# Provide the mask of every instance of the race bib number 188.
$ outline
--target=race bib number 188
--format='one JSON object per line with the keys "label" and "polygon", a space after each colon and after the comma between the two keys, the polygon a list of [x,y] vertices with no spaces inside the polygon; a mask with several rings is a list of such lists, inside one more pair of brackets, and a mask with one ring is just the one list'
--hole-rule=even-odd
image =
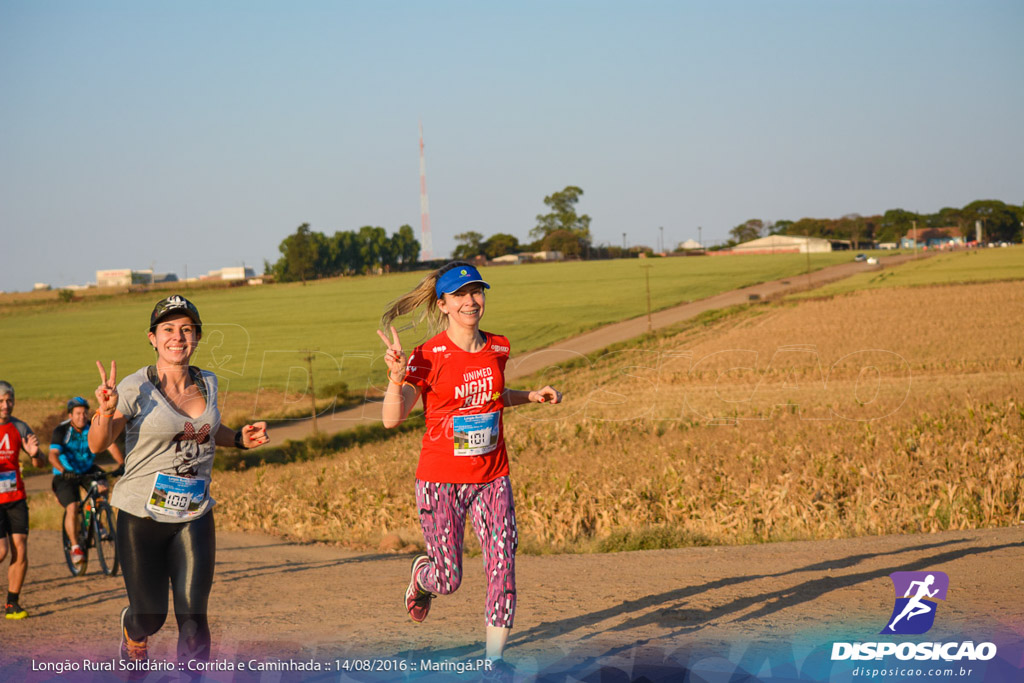
{"label": "race bib number 188", "polygon": [[492,451],[498,446],[500,412],[493,412],[477,415],[457,416],[453,418],[454,450],[454,456],[476,456],[483,455]]}

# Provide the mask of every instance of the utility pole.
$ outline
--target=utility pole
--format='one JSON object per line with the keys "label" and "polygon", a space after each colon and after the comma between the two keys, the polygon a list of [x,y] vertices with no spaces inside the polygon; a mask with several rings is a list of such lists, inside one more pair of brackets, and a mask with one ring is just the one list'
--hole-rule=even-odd
{"label": "utility pole", "polygon": [[703,251],[703,246],[701,234],[702,230],[702,226],[698,226],[698,241],[701,251]]}
{"label": "utility pole", "polygon": [[913,232],[914,250],[915,259],[919,258],[918,257],[918,244],[916,224],[916,219],[912,223]]}
{"label": "utility pole", "polygon": [[311,402],[311,411],[314,436],[318,436],[317,414],[315,389],[312,365],[314,358],[315,349],[304,349],[300,351],[305,354],[304,359],[307,364],[309,378]]}
{"label": "utility pole", "polygon": [[648,324],[647,331],[652,333],[651,302],[649,276],[649,272],[652,266],[651,264],[641,265],[645,272],[646,297],[647,313],[647,320]]}
{"label": "utility pole", "polygon": [[623,239],[623,252],[625,252],[627,248],[627,243],[626,239],[627,237],[627,233],[623,231],[622,235]]}
{"label": "utility pole", "polygon": [[805,228],[805,245],[804,245],[806,257],[806,270],[809,288],[813,286],[810,273],[810,244],[809,239],[808,232]]}
{"label": "utility pole", "polygon": [[659,253],[665,253],[664,244],[664,229],[662,225],[659,228],[660,233],[659,238]]}

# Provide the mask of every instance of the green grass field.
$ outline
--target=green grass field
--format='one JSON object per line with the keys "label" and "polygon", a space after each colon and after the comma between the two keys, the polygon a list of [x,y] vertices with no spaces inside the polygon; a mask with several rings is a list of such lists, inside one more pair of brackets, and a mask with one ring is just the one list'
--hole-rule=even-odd
{"label": "green grass field", "polygon": [[[413,287],[425,273],[404,273],[380,277],[344,278],[321,282],[183,292],[198,305],[204,320],[204,339],[193,363],[218,373],[224,389],[249,392],[265,387],[304,393],[308,379],[301,349],[317,349],[314,374],[317,385],[343,381],[360,393],[368,380],[383,379],[382,346],[374,331],[386,303]],[[652,309],[657,310],[744,286],[803,273],[808,265],[804,255],[761,255],[646,259],[491,267],[483,270],[490,283],[484,328],[509,336],[515,353],[541,347],[595,327],[646,313],[645,266],[649,266]],[[149,311],[166,291],[57,303],[0,307],[0,339],[5,357],[2,378],[13,383],[20,397],[35,398],[90,394],[98,383],[95,360],[118,360],[121,377],[153,361],[153,354],[146,339]],[[851,253],[812,254],[811,269],[848,261]],[[409,329],[401,337],[408,350],[424,338],[424,329]]]}
{"label": "green grass field", "polygon": [[862,273],[808,292],[792,295],[797,298],[801,298],[838,295],[860,290],[893,287],[905,287],[1024,279],[1024,246],[983,249],[935,254],[917,261],[908,262],[897,268]]}

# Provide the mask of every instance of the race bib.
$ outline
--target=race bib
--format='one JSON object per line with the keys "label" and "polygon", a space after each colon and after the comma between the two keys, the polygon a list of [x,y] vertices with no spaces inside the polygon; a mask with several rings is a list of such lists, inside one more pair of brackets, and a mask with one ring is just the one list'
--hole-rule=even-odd
{"label": "race bib", "polygon": [[500,411],[476,415],[457,416],[453,418],[454,456],[480,456],[495,450],[498,444]]}
{"label": "race bib", "polygon": [[17,471],[10,471],[0,472],[0,494],[17,491]]}
{"label": "race bib", "polygon": [[158,514],[180,518],[188,518],[196,516],[206,498],[206,480],[181,477],[157,472],[149,502],[146,506],[147,510]]}

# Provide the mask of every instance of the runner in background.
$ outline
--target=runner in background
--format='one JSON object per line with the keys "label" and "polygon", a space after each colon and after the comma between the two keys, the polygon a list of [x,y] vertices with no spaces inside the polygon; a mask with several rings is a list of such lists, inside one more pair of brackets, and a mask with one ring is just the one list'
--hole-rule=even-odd
{"label": "runner in background", "polygon": [[45,462],[39,448],[38,439],[28,425],[14,417],[15,390],[8,382],[0,381],[0,563],[10,554],[5,618],[9,620],[19,620],[28,616],[27,611],[19,605],[20,593],[28,567],[27,552],[27,538],[29,526],[28,509],[24,484],[21,474],[20,453],[23,449],[31,458],[33,466],[43,467]]}
{"label": "runner in background", "polygon": [[[388,386],[382,409],[384,426],[395,427],[406,418],[419,397],[423,397],[426,425],[416,474],[415,491],[427,554],[415,558],[405,598],[408,613],[416,623],[426,619],[434,594],[451,594],[461,585],[465,516],[470,514],[482,548],[488,588],[485,607],[486,655],[498,670],[507,669],[502,658],[516,609],[515,557],[518,542],[502,416],[504,408],[530,402],[557,404],[562,395],[550,386],[534,391],[509,390],[504,386],[504,370],[510,354],[508,338],[478,329],[485,307],[485,290],[490,287],[471,264],[455,261],[428,276],[415,289],[393,302],[382,317],[382,328],[391,330],[391,339],[377,330],[387,347]],[[421,307],[438,334],[419,346],[406,360],[393,320]]]}
{"label": "runner in background", "polygon": [[237,433],[219,422],[216,374],[188,365],[202,335],[202,323],[196,306],[181,296],[171,296],[157,303],[151,314],[148,338],[156,353],[156,364],[143,368],[116,384],[116,364],[112,361],[109,375],[98,361],[101,382],[95,392],[99,404],[88,435],[90,449],[97,452],[107,449],[123,430],[126,444],[125,473],[114,490],[110,504],[120,509],[117,520],[117,545],[129,603],[120,614],[121,659],[136,661],[148,659],[147,638],[162,628],[168,613],[168,584],[171,589],[179,632],[177,651],[180,660],[209,660],[211,640],[207,611],[214,573],[216,542],[210,485],[215,445],[252,448],[269,442],[264,421],[245,426]]}
{"label": "runner in background", "polygon": [[[102,469],[94,463],[96,454],[91,451],[88,444],[89,421],[88,417],[89,405],[83,397],[75,397],[67,402],[68,419],[59,424],[52,433],[49,452],[49,461],[53,468],[53,478],[51,487],[61,506],[65,509],[64,526],[68,539],[77,540],[75,519],[80,503],[80,488],[87,488],[91,479],[84,479],[81,475],[103,473]],[[124,463],[124,457],[119,447],[113,442],[108,450],[119,466]],[[85,556],[79,545],[75,543],[71,547],[72,561],[79,565]],[[97,480],[101,493],[107,492],[106,477]]]}

